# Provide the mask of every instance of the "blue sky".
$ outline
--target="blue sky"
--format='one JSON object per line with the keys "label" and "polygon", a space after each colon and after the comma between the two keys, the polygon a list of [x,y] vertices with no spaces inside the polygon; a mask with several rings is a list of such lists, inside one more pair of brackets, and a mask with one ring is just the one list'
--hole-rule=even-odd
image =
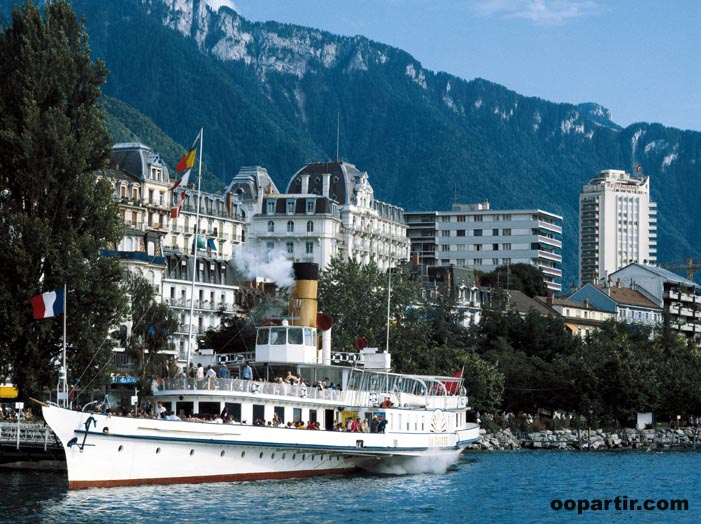
{"label": "blue sky", "polygon": [[479,77],[499,83],[523,95],[539,97],[556,102],[596,102],[610,109],[613,121],[623,126],[640,121],[661,123],[668,126],[701,131],[701,1],[693,0],[447,0],[206,0],[211,4],[232,4],[242,16],[253,21],[273,20],[312,27],[343,35],[361,35],[405,50],[418,59],[426,69],[447,72],[468,80]]}

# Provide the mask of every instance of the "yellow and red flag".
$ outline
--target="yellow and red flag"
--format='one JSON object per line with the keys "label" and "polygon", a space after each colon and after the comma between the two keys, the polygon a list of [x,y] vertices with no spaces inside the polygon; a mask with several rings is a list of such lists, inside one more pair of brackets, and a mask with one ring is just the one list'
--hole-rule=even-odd
{"label": "yellow and red flag", "polygon": [[188,182],[190,171],[194,165],[198,148],[201,138],[202,131],[200,130],[191,147],[179,160],[176,166],[176,176],[184,172],[181,178],[175,182],[173,186],[170,189],[171,191],[181,185],[186,186]]}

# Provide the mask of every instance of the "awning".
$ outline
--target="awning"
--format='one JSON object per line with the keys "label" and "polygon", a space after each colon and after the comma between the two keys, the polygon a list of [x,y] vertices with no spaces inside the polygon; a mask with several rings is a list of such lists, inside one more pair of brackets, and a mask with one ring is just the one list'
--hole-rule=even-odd
{"label": "awning", "polygon": [[580,330],[581,329],[577,326],[573,324],[567,323],[565,323],[566,328],[572,332],[573,333],[578,333]]}

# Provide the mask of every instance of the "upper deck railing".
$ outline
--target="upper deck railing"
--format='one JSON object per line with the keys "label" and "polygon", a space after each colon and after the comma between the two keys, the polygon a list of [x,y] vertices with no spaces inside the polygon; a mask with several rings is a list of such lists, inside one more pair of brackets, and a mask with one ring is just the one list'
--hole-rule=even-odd
{"label": "upper deck railing", "polygon": [[166,379],[159,383],[153,384],[154,396],[179,392],[184,395],[205,393],[229,395],[245,394],[325,402],[355,407],[425,408],[430,409],[459,409],[467,406],[467,398],[460,379],[452,378],[422,377],[375,373],[365,373],[361,370],[350,369],[351,375],[346,389],[322,388],[301,383],[273,382],[232,378],[211,378],[199,379],[187,377]]}

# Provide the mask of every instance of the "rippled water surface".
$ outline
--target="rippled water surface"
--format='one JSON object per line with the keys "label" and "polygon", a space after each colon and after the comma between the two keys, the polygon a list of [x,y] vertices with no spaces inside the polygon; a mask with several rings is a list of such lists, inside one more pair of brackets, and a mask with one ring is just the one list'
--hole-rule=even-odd
{"label": "rippled water surface", "polygon": [[[541,452],[521,451],[494,453],[469,453],[445,475],[378,476],[364,475],[323,477],[299,480],[140,487],[68,491],[66,474],[0,470],[0,523],[203,523],[237,522],[304,523],[461,523],[652,522],[701,523],[701,452]],[[550,508],[553,500],[612,499],[626,499],[684,499],[688,501],[688,511],[646,511],[640,510],[616,511],[611,502],[609,510],[577,512]]]}

